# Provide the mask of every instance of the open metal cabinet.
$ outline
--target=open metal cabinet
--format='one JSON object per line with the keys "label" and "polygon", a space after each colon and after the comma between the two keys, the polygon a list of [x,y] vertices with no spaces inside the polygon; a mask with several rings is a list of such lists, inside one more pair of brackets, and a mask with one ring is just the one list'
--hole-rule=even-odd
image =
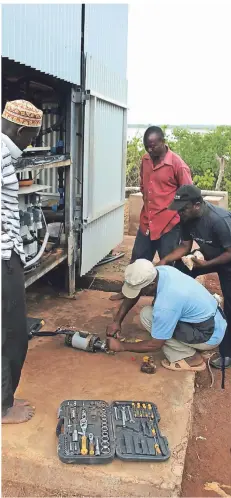
{"label": "open metal cabinet", "polygon": [[86,56],[86,79],[87,97],[85,103],[84,123],[82,207],[80,258],[80,263],[79,267],[81,276],[85,274],[123,240],[125,187],[126,152],[127,118],[127,81],[107,70],[102,71],[92,57]]}

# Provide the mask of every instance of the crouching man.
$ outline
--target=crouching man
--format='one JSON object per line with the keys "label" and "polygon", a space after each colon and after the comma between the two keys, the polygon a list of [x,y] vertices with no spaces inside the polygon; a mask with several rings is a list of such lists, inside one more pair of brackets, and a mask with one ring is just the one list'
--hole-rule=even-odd
{"label": "crouching man", "polygon": [[[122,291],[125,297],[113,322],[107,327],[108,346],[111,351],[120,352],[126,351],[144,353],[162,349],[166,359],[162,361],[163,367],[176,371],[186,370],[201,371],[205,369],[206,365],[200,352],[214,349],[220,344],[224,336],[227,325],[226,321],[216,300],[201,284],[174,268],[169,266],[154,267],[150,261],[141,258],[127,267],[125,273],[125,281]],[[151,334],[151,338],[137,343],[120,342],[121,325],[126,315],[137,302],[144,291],[154,295],[153,306],[147,306],[142,309],[140,315],[141,324]]]}

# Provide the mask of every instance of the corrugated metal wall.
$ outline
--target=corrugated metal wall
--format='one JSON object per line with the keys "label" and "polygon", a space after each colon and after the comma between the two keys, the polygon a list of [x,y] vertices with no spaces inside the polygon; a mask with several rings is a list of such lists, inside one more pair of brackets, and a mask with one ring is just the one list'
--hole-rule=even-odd
{"label": "corrugated metal wall", "polygon": [[121,77],[122,79],[126,79],[127,63],[127,40],[128,18],[128,4],[93,4],[87,3],[85,7],[85,52],[91,55],[96,62],[104,64],[107,69]]}
{"label": "corrugated metal wall", "polygon": [[104,257],[123,240],[124,214],[124,206],[116,209],[97,219],[88,226],[87,230],[83,230],[82,247],[82,254],[81,275],[85,275],[92,268]]}
{"label": "corrugated metal wall", "polygon": [[81,32],[81,4],[2,4],[2,56],[31,67],[64,80],[71,83],[80,84],[80,54]]}

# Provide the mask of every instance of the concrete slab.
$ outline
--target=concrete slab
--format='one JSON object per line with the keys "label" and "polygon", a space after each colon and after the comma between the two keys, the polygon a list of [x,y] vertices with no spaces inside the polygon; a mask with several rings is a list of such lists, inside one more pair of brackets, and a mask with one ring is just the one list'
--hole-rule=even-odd
{"label": "concrete slab", "polygon": [[[170,372],[160,367],[160,354],[154,358],[158,367],[156,375],[149,376],[139,372],[142,356],[129,353],[119,354],[115,356],[85,353],[65,347],[63,338],[32,339],[17,396],[28,398],[36,407],[36,415],[30,422],[16,426],[2,426],[2,464],[3,496],[6,488],[5,496],[43,496],[134,497],[179,496],[190,423],[190,418],[194,388],[194,375],[190,372]],[[102,399],[107,401],[128,399],[152,401],[156,403],[161,415],[160,427],[163,434],[167,436],[172,455],[168,462],[158,464],[140,463],[124,463],[116,458],[111,464],[102,466],[66,465],[59,461],[57,455],[57,442],[55,434],[57,410],[61,402],[67,398],[86,399]],[[104,335],[105,328],[119,304],[108,300],[110,294],[98,291],[83,291],[78,294],[75,300],[45,297],[37,302],[34,297],[29,295],[28,308],[31,316],[42,317],[46,323],[45,330],[54,330],[60,325],[74,326]],[[124,331],[129,338],[146,338],[148,334],[140,329],[138,313],[141,307],[150,302],[150,298],[143,297],[125,321]]]}

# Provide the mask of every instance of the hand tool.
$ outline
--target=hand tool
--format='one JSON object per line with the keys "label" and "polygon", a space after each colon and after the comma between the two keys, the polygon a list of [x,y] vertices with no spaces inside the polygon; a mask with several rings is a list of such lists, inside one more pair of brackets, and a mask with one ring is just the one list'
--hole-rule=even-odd
{"label": "hand tool", "polygon": [[135,420],[134,419],[129,405],[128,404],[127,409],[129,415],[130,421],[131,423],[135,423]]}
{"label": "hand tool", "polygon": [[122,413],[122,424],[124,428],[126,425],[126,419],[125,406],[123,406],[121,407]]}
{"label": "hand tool", "polygon": [[86,455],[88,454],[87,443],[86,431],[87,429],[87,418],[86,411],[84,408],[84,403],[83,401],[82,416],[81,414],[82,418],[80,420],[80,425],[82,432],[83,433],[80,433],[82,437],[81,438],[81,453],[82,455]]}
{"label": "hand tool", "polygon": [[141,406],[139,402],[138,401],[136,406],[137,410],[137,417],[140,417],[141,415]]}
{"label": "hand tool", "polygon": [[143,416],[146,417],[147,415],[146,408],[146,404],[144,403],[142,404],[143,412]]}
{"label": "hand tool", "polygon": [[72,440],[75,442],[79,441],[78,440],[78,436],[77,425],[75,424],[73,424],[73,429]]}
{"label": "hand tool", "polygon": [[114,407],[115,417],[116,420],[118,420],[118,411],[117,407]]}
{"label": "hand tool", "polygon": [[156,371],[156,366],[153,361],[153,358],[150,356],[145,356],[144,358],[143,356],[143,361],[141,365],[141,372],[147,373],[150,374],[154,374]]}
{"label": "hand tool", "polygon": [[132,402],[132,408],[135,419],[136,417],[136,409],[135,404],[136,403]]}
{"label": "hand tool", "polygon": [[156,431],[154,427],[155,426],[152,426],[151,431],[152,434],[154,439],[154,446],[156,453],[157,454],[161,454],[160,446],[159,446],[156,435]]}
{"label": "hand tool", "polygon": [[95,456],[99,456],[100,454],[99,439],[100,438],[96,438],[95,452]]}
{"label": "hand tool", "polygon": [[91,455],[91,456],[95,454],[94,447],[94,437],[93,433],[89,433],[88,437],[89,439],[89,455]]}
{"label": "hand tool", "polygon": [[153,413],[151,404],[148,404],[148,407],[149,415],[151,419],[154,419],[154,414]]}
{"label": "hand tool", "polygon": [[78,455],[79,453],[79,443],[74,443],[74,453]]}
{"label": "hand tool", "polygon": [[156,454],[161,454],[161,451],[159,445],[157,441],[157,439],[158,438],[154,437],[154,445],[156,452]]}

